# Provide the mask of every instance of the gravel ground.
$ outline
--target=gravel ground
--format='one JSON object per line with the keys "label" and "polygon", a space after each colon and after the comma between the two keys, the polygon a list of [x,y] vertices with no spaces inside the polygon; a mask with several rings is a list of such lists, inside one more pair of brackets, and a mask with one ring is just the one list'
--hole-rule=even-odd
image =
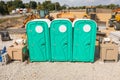
{"label": "gravel ground", "polygon": [[48,62],[41,63],[43,62],[37,63],[32,63],[26,64],[26,62],[20,63],[22,62],[14,62],[7,65],[1,66],[0,67],[0,80],[120,80],[120,62],[115,63],[113,62],[108,63],[110,62],[105,63],[98,61],[94,63],[79,63],[63,62],[56,62],[52,63]]}
{"label": "gravel ground", "polygon": [[[96,55],[95,60],[96,60],[95,63],[91,63],[75,62],[76,63],[70,62],[39,62],[35,62],[27,64],[27,62],[21,62],[17,61],[10,63],[6,65],[0,65],[0,80],[120,80],[120,61],[116,62],[106,62],[104,63],[99,60],[99,54],[97,54]],[[98,48],[96,48],[96,52],[97,53],[98,49],[97,51]],[[5,42],[4,44],[6,44]],[[9,43],[10,45],[10,42]]]}

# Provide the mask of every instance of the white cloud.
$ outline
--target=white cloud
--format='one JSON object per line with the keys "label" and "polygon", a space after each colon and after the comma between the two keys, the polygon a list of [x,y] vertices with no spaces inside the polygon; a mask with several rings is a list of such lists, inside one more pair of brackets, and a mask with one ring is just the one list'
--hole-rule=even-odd
{"label": "white cloud", "polygon": [[[79,6],[92,5],[106,4],[112,4],[110,3],[115,4],[120,4],[120,0],[50,0],[53,2],[58,2],[63,5],[66,4],[70,6]],[[42,2],[46,0],[34,0],[32,1],[37,1],[38,3],[38,1]],[[23,2],[29,2],[31,0],[23,0]],[[5,1],[11,1],[9,0],[2,0]]]}
{"label": "white cloud", "polygon": [[95,5],[104,4],[102,5],[109,4],[120,4],[120,0],[52,0],[53,2],[57,1],[61,3],[63,6],[63,4],[67,4],[71,6],[80,6],[91,5]]}

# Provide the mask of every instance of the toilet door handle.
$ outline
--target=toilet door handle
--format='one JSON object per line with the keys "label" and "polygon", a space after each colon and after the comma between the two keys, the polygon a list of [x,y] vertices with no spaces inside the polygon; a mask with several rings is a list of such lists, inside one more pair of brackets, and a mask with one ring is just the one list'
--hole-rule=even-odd
{"label": "toilet door handle", "polygon": [[65,46],[69,44],[67,42],[63,44],[65,45]]}
{"label": "toilet door handle", "polygon": [[90,45],[90,43],[87,43],[87,45]]}
{"label": "toilet door handle", "polygon": [[46,44],[44,43],[40,44],[43,46]]}

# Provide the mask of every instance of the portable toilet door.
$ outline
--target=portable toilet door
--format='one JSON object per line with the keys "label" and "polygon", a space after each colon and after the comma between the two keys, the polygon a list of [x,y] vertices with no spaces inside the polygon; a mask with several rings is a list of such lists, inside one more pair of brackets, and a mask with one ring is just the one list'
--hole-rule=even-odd
{"label": "portable toilet door", "polygon": [[26,28],[28,41],[28,45],[30,60],[31,62],[46,61],[50,60],[49,59],[50,50],[48,49],[50,49],[49,36],[49,32],[48,25],[49,27],[48,23],[49,24],[48,22],[51,22],[47,19],[35,19],[37,20],[33,20],[27,23]]}
{"label": "portable toilet door", "polygon": [[57,19],[55,20],[54,20],[51,22],[50,31],[51,47],[51,61],[71,61],[72,59],[72,24],[70,20],[66,19]]}
{"label": "portable toilet door", "polygon": [[45,10],[41,10],[39,11],[40,17],[41,18],[45,18]]}
{"label": "portable toilet door", "polygon": [[88,62],[94,62],[94,55],[95,49],[96,35],[97,25],[96,27],[96,22],[92,20],[83,20],[77,19],[79,20],[75,20],[73,23],[74,27],[74,34],[73,49],[73,61],[77,61]]}

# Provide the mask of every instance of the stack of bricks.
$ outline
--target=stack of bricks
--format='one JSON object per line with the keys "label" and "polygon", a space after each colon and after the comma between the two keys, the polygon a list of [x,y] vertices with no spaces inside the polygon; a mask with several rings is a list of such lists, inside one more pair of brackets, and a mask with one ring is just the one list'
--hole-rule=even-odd
{"label": "stack of bricks", "polygon": [[2,57],[2,64],[5,65],[10,61],[10,59],[7,53],[5,53],[1,55]]}

